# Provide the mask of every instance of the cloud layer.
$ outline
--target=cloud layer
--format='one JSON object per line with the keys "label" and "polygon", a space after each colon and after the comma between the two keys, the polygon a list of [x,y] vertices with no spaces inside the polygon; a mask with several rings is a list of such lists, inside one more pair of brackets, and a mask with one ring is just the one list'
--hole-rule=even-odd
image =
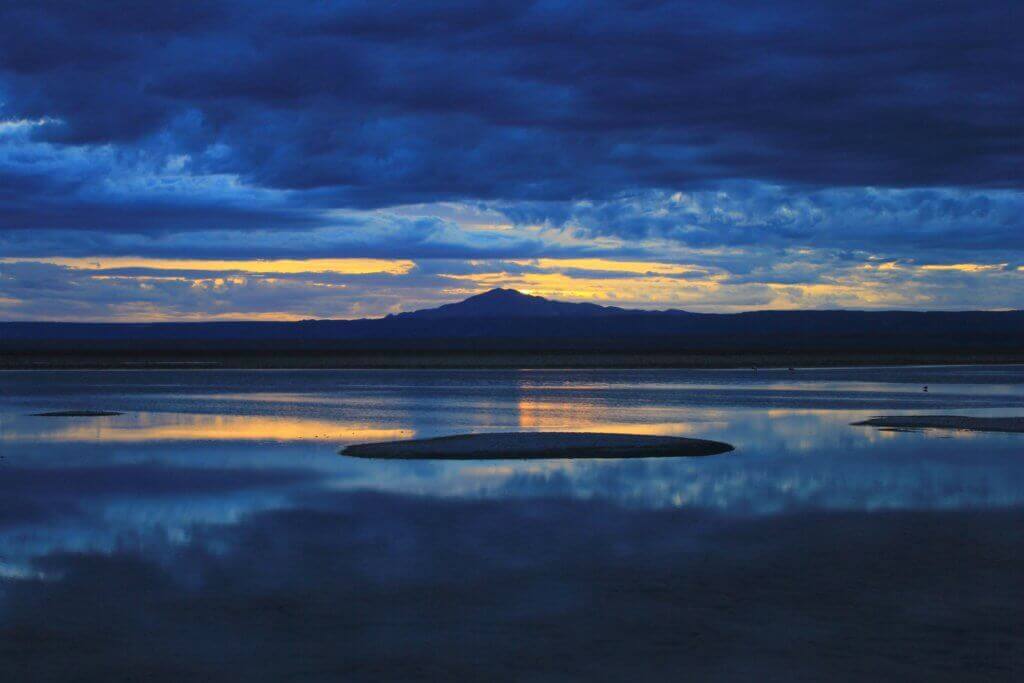
{"label": "cloud layer", "polygon": [[[217,0],[158,7],[125,2],[102,10],[58,1],[0,6],[0,256],[37,258],[117,256],[218,259],[359,257],[430,260],[571,258],[658,259],[725,271],[734,280],[764,269],[785,270],[791,260],[868,264],[879,259],[926,264],[1016,264],[1024,260],[1022,176],[1024,104],[1013,6],[1005,2],[818,3],[674,2],[527,3],[454,1],[395,9],[379,3],[327,2],[310,7]],[[30,304],[4,273],[0,297]],[[1012,287],[984,305],[1018,306]],[[110,311],[85,308],[65,315],[106,316]],[[946,305],[932,297],[905,305]],[[706,252],[732,251],[729,263]],[[836,305],[872,304],[855,296]],[[323,310],[313,302],[294,316]],[[436,287],[418,298],[444,298]]]}

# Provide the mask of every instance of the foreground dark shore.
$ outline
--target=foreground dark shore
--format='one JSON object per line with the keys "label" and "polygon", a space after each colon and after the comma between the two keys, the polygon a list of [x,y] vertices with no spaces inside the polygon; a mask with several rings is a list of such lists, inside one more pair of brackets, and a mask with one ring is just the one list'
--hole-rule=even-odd
{"label": "foreground dark shore", "polygon": [[838,352],[816,353],[705,353],[581,352],[438,352],[249,353],[230,354],[112,353],[53,354],[47,353],[0,353],[0,369],[189,369],[193,368],[250,369],[423,369],[434,368],[471,369],[610,368],[770,368],[946,365],[1024,364],[1024,353],[851,353]]}

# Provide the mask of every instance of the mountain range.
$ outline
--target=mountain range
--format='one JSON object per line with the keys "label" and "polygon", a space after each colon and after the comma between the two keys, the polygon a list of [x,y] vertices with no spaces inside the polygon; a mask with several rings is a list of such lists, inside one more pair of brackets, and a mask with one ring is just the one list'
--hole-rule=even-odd
{"label": "mountain range", "polygon": [[530,352],[652,352],[697,353],[788,352],[1019,353],[1024,345],[1024,311],[980,311],[934,312],[827,310],[761,311],[730,314],[695,313],[679,310],[652,311],[556,301],[499,288],[443,306],[374,319],[279,322],[123,323],[0,322],[0,354],[109,353],[288,353],[525,351]]}

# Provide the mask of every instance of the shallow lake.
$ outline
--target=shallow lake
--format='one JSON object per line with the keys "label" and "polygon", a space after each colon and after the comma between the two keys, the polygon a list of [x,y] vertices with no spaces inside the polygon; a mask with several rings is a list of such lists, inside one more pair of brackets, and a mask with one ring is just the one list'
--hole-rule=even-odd
{"label": "shallow lake", "polygon": [[[496,371],[0,371],[0,671],[25,677],[79,680],[114,670],[156,681],[191,677],[309,680],[483,678],[490,680],[710,676],[743,680],[848,678],[1013,679],[1024,671],[1024,435],[945,431],[889,431],[849,424],[880,414],[1024,415],[1024,367],[964,366],[861,369]],[[735,452],[711,457],[627,460],[408,462],[359,460],[337,454],[347,444],[461,433],[516,430],[613,432],[688,436],[731,442]],[[72,410],[118,411],[108,417],[37,417],[33,413]]]}

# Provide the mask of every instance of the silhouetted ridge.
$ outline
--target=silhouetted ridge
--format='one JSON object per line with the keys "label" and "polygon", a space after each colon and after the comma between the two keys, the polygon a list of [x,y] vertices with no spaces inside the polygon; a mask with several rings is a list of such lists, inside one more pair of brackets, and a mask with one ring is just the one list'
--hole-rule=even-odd
{"label": "silhouetted ridge", "polygon": [[909,312],[905,311],[762,311],[731,314],[695,313],[677,310],[649,311],[554,301],[508,289],[495,289],[454,304],[376,319],[269,322],[152,323],[148,324],[0,322],[0,365],[5,354],[159,353],[256,354],[300,353],[481,351],[678,353],[898,353],[902,354],[943,353],[965,358],[974,353],[1020,353],[1024,345],[1024,311]]}
{"label": "silhouetted ridge", "polygon": [[602,306],[590,303],[574,303],[554,301],[538,296],[525,294],[513,289],[497,288],[481,294],[472,296],[460,302],[443,305],[437,308],[417,311],[396,316],[407,318],[444,318],[467,317],[494,318],[552,317],[571,317],[613,315],[627,313],[625,309]]}

